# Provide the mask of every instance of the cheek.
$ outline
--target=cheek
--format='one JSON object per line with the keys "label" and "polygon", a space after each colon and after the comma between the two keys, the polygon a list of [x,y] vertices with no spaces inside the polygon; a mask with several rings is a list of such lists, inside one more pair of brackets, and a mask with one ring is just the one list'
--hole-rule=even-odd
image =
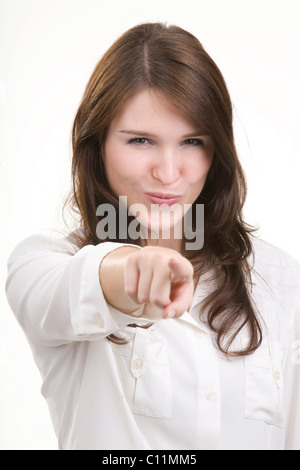
{"label": "cheek", "polygon": [[[122,154],[118,146],[111,143],[108,138],[104,150],[104,164],[107,177],[109,181],[119,176],[118,175],[124,171],[124,159],[122,158]],[[126,165],[125,168],[126,170]]]}
{"label": "cheek", "polygon": [[105,153],[105,167],[107,179],[113,190],[119,192],[120,188],[125,188],[125,186],[127,190],[129,185],[133,185],[135,182],[140,181],[144,177],[145,173],[145,165],[142,164],[142,161],[138,162],[135,158],[134,162],[132,158],[124,149],[125,148],[119,149],[117,146],[108,148]]}
{"label": "cheek", "polygon": [[207,175],[211,166],[213,158],[211,157],[205,157],[200,159],[196,159],[187,166],[185,170],[186,178],[190,185],[204,184],[202,183],[205,182]]}

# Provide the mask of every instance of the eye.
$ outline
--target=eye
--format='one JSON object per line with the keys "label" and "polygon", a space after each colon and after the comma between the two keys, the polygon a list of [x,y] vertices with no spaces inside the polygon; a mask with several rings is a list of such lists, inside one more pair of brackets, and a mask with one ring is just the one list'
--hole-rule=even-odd
{"label": "eye", "polygon": [[146,145],[144,144],[149,143],[149,140],[147,138],[137,137],[138,138],[134,138],[130,139],[128,143],[130,144],[139,145]]}
{"label": "eye", "polygon": [[196,138],[189,138],[191,139],[186,139],[184,142],[185,145],[194,146],[203,146],[204,142],[202,139]]}

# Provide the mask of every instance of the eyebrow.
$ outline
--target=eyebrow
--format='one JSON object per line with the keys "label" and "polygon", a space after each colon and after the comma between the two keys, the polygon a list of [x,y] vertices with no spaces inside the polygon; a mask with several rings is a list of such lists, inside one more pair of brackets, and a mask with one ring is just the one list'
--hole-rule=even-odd
{"label": "eyebrow", "polygon": [[[146,131],[140,130],[121,130],[118,132],[122,133],[134,135],[137,135],[145,137],[153,138],[157,138],[157,136]],[[210,135],[202,131],[197,131],[183,136],[181,137],[184,139],[186,139],[198,136],[204,137]]]}

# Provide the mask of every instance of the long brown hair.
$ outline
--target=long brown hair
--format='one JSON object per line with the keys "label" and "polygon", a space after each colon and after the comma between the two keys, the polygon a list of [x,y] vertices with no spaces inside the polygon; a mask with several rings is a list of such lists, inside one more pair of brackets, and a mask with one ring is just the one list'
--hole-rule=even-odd
{"label": "long brown hair", "polygon": [[[217,345],[226,355],[246,355],[252,353],[261,344],[262,332],[251,298],[251,269],[248,261],[252,251],[250,234],[253,230],[243,221],[242,210],[246,195],[246,181],[236,152],[233,133],[231,100],[222,74],[200,43],[192,34],[176,26],[169,26],[159,23],[146,23],[132,28],[123,34],[109,49],[97,65],[88,83],[74,122],[72,136],[73,151],[72,172],[73,182],[72,207],[80,216],[81,231],[76,240],[78,247],[90,244],[98,244],[106,240],[99,240],[96,230],[99,219],[95,212],[100,204],[110,202],[118,210],[118,199],[111,189],[106,178],[103,155],[103,149],[107,131],[112,120],[122,108],[127,100],[138,92],[146,88],[161,92],[177,106],[183,113],[199,123],[200,128],[204,129],[212,136],[215,146],[215,155],[203,190],[195,202],[203,204],[205,208],[204,245],[202,249],[185,253],[193,265],[196,277],[210,270],[214,270],[214,291],[205,299],[202,309],[209,326],[216,334]],[[249,342],[246,348],[230,351],[230,347],[236,336],[245,326],[248,330]],[[139,245],[139,240],[126,240]]]}

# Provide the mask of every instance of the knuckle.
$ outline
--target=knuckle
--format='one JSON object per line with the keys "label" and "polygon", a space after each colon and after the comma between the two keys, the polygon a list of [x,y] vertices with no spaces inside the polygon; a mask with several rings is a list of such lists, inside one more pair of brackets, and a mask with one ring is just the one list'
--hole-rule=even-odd
{"label": "knuckle", "polygon": [[129,254],[126,259],[126,264],[131,264],[135,262],[136,262],[137,259],[139,254],[138,252],[134,252],[134,253]]}
{"label": "knuckle", "polygon": [[152,304],[162,307],[160,306],[164,306],[168,304],[168,298],[167,300],[164,296],[157,294],[159,293],[153,293],[150,297],[150,301]]}
{"label": "knuckle", "polygon": [[125,286],[125,290],[124,288],[126,294],[129,296],[135,296],[136,294],[136,290],[134,286]]}
{"label": "knuckle", "polygon": [[161,263],[163,259],[162,254],[155,251],[150,251],[152,250],[146,251],[140,250],[139,261],[139,265],[147,266],[154,265],[159,262]]}
{"label": "knuckle", "polygon": [[150,302],[153,304],[159,304],[161,303],[161,299],[159,295],[155,294],[151,294],[150,297]]}
{"label": "knuckle", "polygon": [[156,254],[153,255],[149,253],[145,253],[142,257],[140,261],[140,266],[144,269],[150,269],[155,267],[156,266],[159,259]]}
{"label": "knuckle", "polygon": [[138,297],[139,302],[143,304],[148,302],[148,300],[149,300],[147,295],[145,294],[139,294]]}

